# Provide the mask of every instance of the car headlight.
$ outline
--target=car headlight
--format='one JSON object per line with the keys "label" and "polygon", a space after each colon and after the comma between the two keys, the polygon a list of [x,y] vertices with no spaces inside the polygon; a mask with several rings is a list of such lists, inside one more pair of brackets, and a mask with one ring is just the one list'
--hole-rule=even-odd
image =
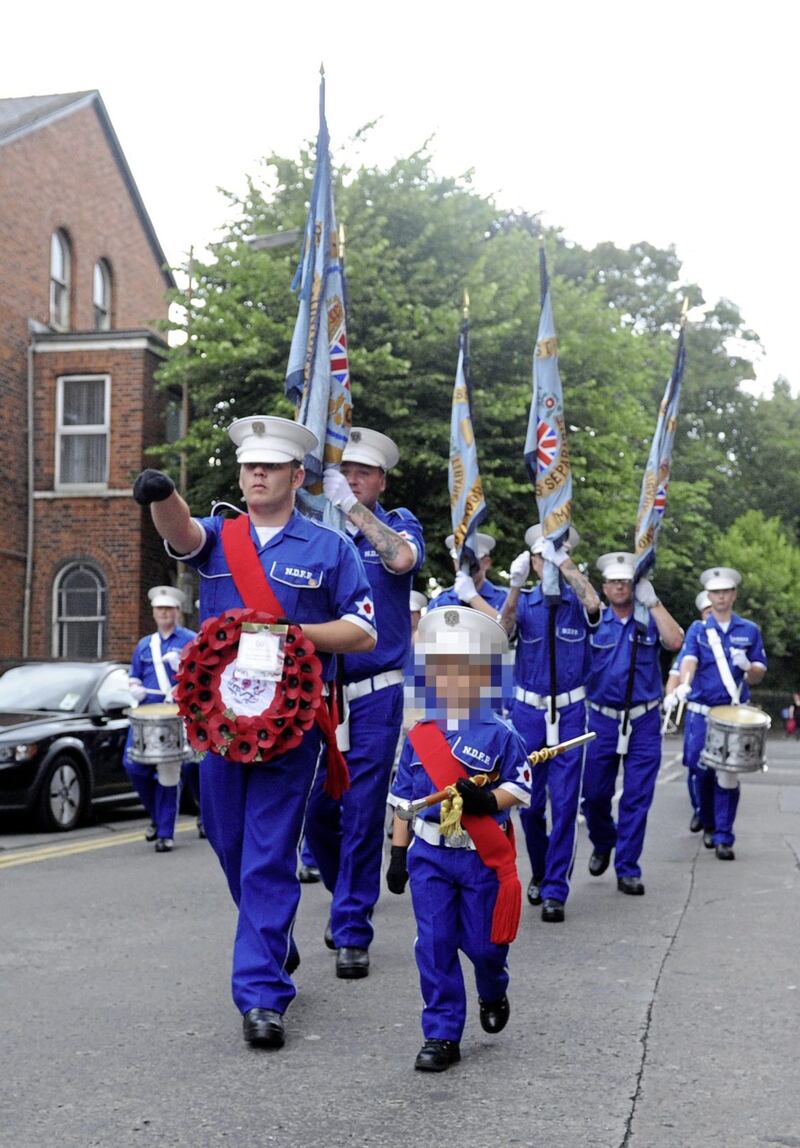
{"label": "car headlight", "polygon": [[32,760],[36,755],[38,751],[38,743],[22,743],[0,746],[0,764],[20,763]]}

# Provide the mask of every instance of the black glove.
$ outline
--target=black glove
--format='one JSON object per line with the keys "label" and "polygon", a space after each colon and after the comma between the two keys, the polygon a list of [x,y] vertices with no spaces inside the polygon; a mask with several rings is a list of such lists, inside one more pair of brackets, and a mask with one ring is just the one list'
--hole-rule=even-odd
{"label": "black glove", "polygon": [[493,792],[489,791],[484,787],[479,787],[471,780],[467,778],[459,778],[456,782],[456,789],[463,799],[463,809],[465,813],[479,816],[496,814],[498,810],[497,800]]}
{"label": "black glove", "polygon": [[149,468],[141,472],[134,483],[133,492],[134,499],[142,506],[147,506],[154,502],[160,502],[169,497],[175,490],[175,485],[169,476],[155,469]]}
{"label": "black glove", "polygon": [[408,880],[408,873],[406,864],[407,846],[393,846],[391,848],[391,857],[386,876],[387,886],[390,892],[399,895],[403,894]]}

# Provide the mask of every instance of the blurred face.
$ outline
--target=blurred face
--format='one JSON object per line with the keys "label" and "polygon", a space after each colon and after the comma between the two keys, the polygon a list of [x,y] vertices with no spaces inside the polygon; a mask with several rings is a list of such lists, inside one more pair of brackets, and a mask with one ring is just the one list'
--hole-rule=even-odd
{"label": "blurred face", "polygon": [[426,682],[435,689],[437,701],[454,714],[461,714],[480,707],[481,691],[491,686],[492,677],[491,664],[488,656],[472,655],[469,660],[463,655],[429,656],[425,664]]}
{"label": "blurred face", "polygon": [[301,486],[305,472],[301,465],[290,462],[284,463],[257,462],[240,464],[239,485],[250,513],[256,521],[261,517],[278,514],[293,506],[295,491]]}
{"label": "blurred face", "polygon": [[341,471],[359,502],[371,510],[386,487],[386,473],[379,467],[357,462],[343,462],[340,467]]}
{"label": "blurred face", "polygon": [[159,631],[163,633],[168,633],[174,630],[177,625],[179,611],[176,607],[164,606],[155,606],[153,609],[153,616]]}
{"label": "blurred face", "polygon": [[729,589],[708,591],[712,606],[713,614],[724,617],[731,613],[737,594],[736,588]]}
{"label": "blurred face", "polygon": [[700,612],[700,616],[703,621],[707,619],[712,612],[712,606],[707,606]]}
{"label": "blurred face", "polygon": [[633,584],[631,580],[614,579],[603,583],[603,592],[606,599],[612,607],[623,609],[633,603]]}

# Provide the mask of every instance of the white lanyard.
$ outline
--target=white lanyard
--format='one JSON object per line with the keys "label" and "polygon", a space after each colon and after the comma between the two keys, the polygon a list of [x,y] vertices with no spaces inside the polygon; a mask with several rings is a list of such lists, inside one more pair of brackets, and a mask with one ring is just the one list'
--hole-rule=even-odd
{"label": "white lanyard", "polygon": [[156,632],[151,635],[150,644],[150,648],[159,688],[166,700],[170,700],[172,687],[163,661],[160,642],[160,634]]}
{"label": "white lanyard", "polygon": [[723,684],[730,697],[731,703],[735,705],[739,704],[740,698],[740,692],[734,680],[719,634],[715,628],[711,627],[706,622],[706,630],[709,643],[719,673]]}

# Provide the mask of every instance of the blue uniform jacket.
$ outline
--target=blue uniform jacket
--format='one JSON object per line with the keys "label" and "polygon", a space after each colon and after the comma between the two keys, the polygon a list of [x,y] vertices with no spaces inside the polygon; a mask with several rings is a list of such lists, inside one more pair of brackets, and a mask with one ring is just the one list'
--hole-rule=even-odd
{"label": "blue uniform jacket", "polygon": [[693,657],[698,660],[689,700],[700,704],[712,706],[729,704],[731,699],[723,683],[708,640],[707,631],[712,628],[718,632],[734,681],[741,689],[740,700],[745,701],[749,698],[749,690],[744,679],[744,672],[731,662],[730,651],[735,648],[743,650],[750,661],[758,662],[766,666],[767,660],[760,629],[756,624],[733,613],[726,634],[711,614],[705,621],[694,620],[687,632],[682,652],[684,657]]}
{"label": "blue uniform jacket", "polygon": [[[147,635],[138,642],[131,659],[130,676],[139,679],[144,687],[149,690],[159,690],[159,694],[149,693],[143,704],[155,704],[164,700],[164,695],[161,693],[151,651],[151,635]],[[180,652],[196,635],[194,631],[181,627],[177,627],[169,637],[160,639],[161,657],[173,650]],[[175,672],[166,662],[164,667],[171,685],[175,684]]]}
{"label": "blue uniform jacket", "polygon": [[[517,641],[514,675],[515,686],[543,695],[551,694],[550,663],[549,615],[550,607],[546,605],[541,586],[520,593],[516,611]],[[557,693],[571,691],[584,684],[588,666],[589,640],[590,629],[583,606],[571,587],[561,586],[561,603],[556,608],[556,657]]]}
{"label": "blue uniform jacket", "polygon": [[[632,612],[626,620],[620,620],[609,605],[602,613],[600,623],[590,634],[589,642],[590,648],[589,670],[586,679],[587,697],[596,704],[620,709],[624,708],[635,625]],[[662,697],[662,678],[660,664],[660,640],[657,625],[650,616],[647,632],[639,636],[631,707]]]}

